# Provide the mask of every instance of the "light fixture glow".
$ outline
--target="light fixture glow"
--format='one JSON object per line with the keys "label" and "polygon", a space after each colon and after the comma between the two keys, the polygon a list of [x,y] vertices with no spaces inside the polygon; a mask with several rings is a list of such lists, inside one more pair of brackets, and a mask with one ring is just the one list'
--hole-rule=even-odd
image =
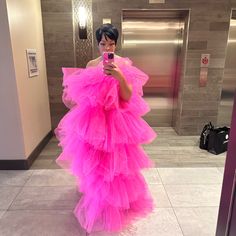
{"label": "light fixture glow", "polygon": [[82,27],[82,29],[86,27],[87,15],[86,11],[84,7],[79,7],[79,25],[81,29]]}

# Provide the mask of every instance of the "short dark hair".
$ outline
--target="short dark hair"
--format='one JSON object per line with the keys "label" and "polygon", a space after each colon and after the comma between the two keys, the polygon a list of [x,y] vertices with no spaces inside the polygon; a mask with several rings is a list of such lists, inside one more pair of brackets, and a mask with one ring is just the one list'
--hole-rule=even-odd
{"label": "short dark hair", "polygon": [[104,35],[104,36],[107,40],[107,37],[110,38],[110,39],[115,41],[115,44],[117,44],[117,40],[119,36],[119,33],[116,27],[111,24],[107,23],[108,24],[104,24],[99,27],[96,31],[96,38],[98,43],[98,45],[102,38],[103,33]]}

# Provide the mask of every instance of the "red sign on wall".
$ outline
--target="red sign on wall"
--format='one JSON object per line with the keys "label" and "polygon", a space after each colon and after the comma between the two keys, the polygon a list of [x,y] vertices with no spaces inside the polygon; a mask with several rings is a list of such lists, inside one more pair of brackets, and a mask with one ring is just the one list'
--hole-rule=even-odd
{"label": "red sign on wall", "polygon": [[199,66],[204,67],[208,67],[209,65],[210,54],[201,54],[201,65]]}

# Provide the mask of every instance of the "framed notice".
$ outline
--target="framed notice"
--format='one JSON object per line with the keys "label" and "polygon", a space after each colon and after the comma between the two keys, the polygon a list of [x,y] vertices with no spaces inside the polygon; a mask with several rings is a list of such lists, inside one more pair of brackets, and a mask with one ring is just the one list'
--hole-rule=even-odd
{"label": "framed notice", "polygon": [[39,73],[37,61],[36,49],[26,49],[27,60],[28,66],[28,71],[29,77],[31,77],[39,75]]}

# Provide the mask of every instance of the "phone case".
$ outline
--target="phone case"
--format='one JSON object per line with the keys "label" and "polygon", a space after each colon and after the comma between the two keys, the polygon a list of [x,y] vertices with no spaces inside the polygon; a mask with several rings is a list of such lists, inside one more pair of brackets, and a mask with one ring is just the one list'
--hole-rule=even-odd
{"label": "phone case", "polygon": [[103,63],[104,65],[107,64],[114,62],[114,53],[112,52],[104,52],[103,55]]}

